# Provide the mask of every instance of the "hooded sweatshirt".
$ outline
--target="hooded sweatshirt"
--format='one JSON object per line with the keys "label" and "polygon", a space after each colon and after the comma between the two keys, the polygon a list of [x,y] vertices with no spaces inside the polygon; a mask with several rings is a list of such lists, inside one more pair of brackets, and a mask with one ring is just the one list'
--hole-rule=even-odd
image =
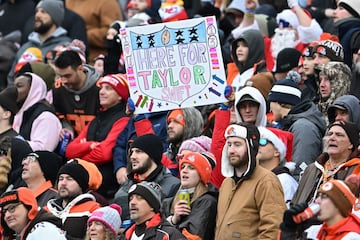
{"label": "hooded sweatshirt", "polygon": [[257,89],[253,87],[244,87],[239,91],[235,93],[235,111],[237,122],[243,122],[238,109],[238,102],[239,104],[241,98],[245,95],[250,95],[253,99],[259,103],[259,107],[256,119],[255,125],[265,127],[267,122],[266,113],[266,104],[265,100],[263,96],[258,89]]}
{"label": "hooded sweatshirt", "polygon": [[333,104],[328,108],[328,118],[330,123],[334,122],[336,117],[335,112],[337,108],[336,106],[340,106],[345,108],[348,111],[349,117],[348,121],[355,123],[360,130],[360,102],[358,98],[352,95],[343,95],[335,100]]}
{"label": "hooded sweatshirt", "polygon": [[[46,83],[38,75],[31,73],[26,73],[32,78],[29,93],[19,111],[14,118],[13,128],[21,134],[29,144],[33,151],[42,150],[54,151],[58,144],[60,132],[62,127],[60,121],[54,113],[50,104],[45,99],[47,92]],[[32,120],[32,123],[29,121]],[[22,120],[26,119],[26,121]]]}
{"label": "hooded sweatshirt", "polygon": [[[229,84],[237,88],[244,86],[245,82],[249,79],[255,74],[259,72],[263,72],[267,71],[266,66],[264,59],[264,42],[263,37],[258,30],[247,30],[242,33],[239,37],[232,42],[231,49],[231,55],[233,60],[236,67],[230,66],[227,80]],[[237,56],[236,52],[237,46],[239,41],[243,41],[248,47],[248,56],[245,62],[239,62]],[[237,74],[234,73],[237,71]]]}
{"label": "hooded sweatshirt", "polygon": [[60,119],[64,119],[71,123],[75,131],[79,134],[82,129],[94,118],[100,108],[100,104],[98,96],[99,92],[99,88],[96,84],[100,77],[94,67],[84,64],[84,71],[86,75],[86,79],[83,87],[78,90],[70,89],[66,87],[61,84],[60,79],[58,79],[53,90],[53,104],[58,115]]}
{"label": "hooded sweatshirt", "polygon": [[319,110],[321,111],[324,116],[325,120],[328,125],[329,122],[327,116],[327,111],[329,107],[337,98],[341,96],[349,93],[350,86],[351,80],[351,71],[349,67],[345,63],[339,62],[330,62],[323,65],[318,66],[316,69],[320,71],[320,75],[324,74],[327,78],[330,83],[331,87],[331,93],[327,98],[323,98],[320,94],[320,100],[318,103]]}
{"label": "hooded sweatshirt", "polygon": [[[289,131],[294,134],[293,150],[292,159],[296,164],[296,168],[294,172],[294,177],[298,178],[299,174],[304,169],[299,167],[301,164],[305,167],[314,161],[319,156],[322,151],[322,139],[325,133],[326,127],[325,121],[321,113],[317,108],[313,102],[306,100],[295,106],[291,109],[287,116],[284,117],[281,123],[283,130]],[[301,163],[307,164],[305,166]]]}
{"label": "hooded sweatshirt", "polygon": [[[178,152],[178,150],[182,142],[193,137],[197,137],[201,134],[204,124],[202,116],[200,111],[195,108],[182,108],[183,113],[185,122],[183,136],[180,142],[178,143],[170,143],[166,154],[171,161],[176,162],[175,158]],[[171,112],[170,110],[169,115]]]}

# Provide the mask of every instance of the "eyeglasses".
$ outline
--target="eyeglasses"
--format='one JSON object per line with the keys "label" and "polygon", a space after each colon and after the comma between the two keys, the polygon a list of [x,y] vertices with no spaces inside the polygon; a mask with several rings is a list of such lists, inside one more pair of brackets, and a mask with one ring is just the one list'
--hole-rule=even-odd
{"label": "eyeglasses", "polygon": [[38,161],[38,157],[34,155],[28,155],[27,157],[23,158],[22,162],[23,164],[26,160],[29,164],[30,163]]}
{"label": "eyeglasses", "polygon": [[260,138],[259,143],[260,146],[265,146],[269,143],[273,144],[272,143],[272,142],[267,139],[263,138]]}
{"label": "eyeglasses", "polygon": [[15,204],[14,204],[7,207],[8,208],[3,208],[2,210],[2,214],[4,215],[7,213],[5,212],[14,213],[17,207],[23,203],[20,202]]}

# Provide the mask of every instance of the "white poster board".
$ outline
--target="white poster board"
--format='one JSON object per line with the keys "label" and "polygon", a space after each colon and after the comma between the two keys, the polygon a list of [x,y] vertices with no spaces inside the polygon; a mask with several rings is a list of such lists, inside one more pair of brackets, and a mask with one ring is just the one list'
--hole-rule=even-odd
{"label": "white poster board", "polygon": [[224,89],[226,85],[226,79],[215,16],[180,21],[125,28],[121,28],[121,36],[128,80],[130,89],[130,95],[136,106],[135,113],[145,113],[163,111],[167,110],[226,102],[224,95]]}

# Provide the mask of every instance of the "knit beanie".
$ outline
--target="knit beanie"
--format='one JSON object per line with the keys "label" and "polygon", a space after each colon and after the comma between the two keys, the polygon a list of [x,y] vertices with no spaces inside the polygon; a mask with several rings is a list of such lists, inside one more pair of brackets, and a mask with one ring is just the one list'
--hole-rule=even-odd
{"label": "knit beanie", "polygon": [[16,87],[8,87],[6,88],[0,92],[0,106],[6,110],[10,111],[14,116],[18,111],[19,109],[16,103],[17,98],[18,96],[18,92]]}
{"label": "knit beanie", "polygon": [[160,138],[157,136],[153,134],[147,134],[137,137],[131,145],[131,149],[134,148],[138,148],[145,152],[145,153],[149,155],[149,156],[157,165],[161,164],[161,162],[163,151],[163,146]]}
{"label": "knit beanie", "polygon": [[36,9],[39,8],[43,8],[51,17],[53,21],[58,27],[61,26],[62,23],[64,18],[64,5],[63,1],[57,0],[42,0],[37,4]]}
{"label": "knit beanie", "polygon": [[331,127],[335,126],[339,126],[344,129],[350,141],[353,146],[352,150],[354,151],[358,147],[359,143],[359,129],[356,124],[352,123],[353,122],[336,121],[328,126],[328,131]]}
{"label": "knit beanie", "polygon": [[183,126],[185,126],[185,122],[184,115],[183,111],[180,109],[174,109],[176,110],[172,110],[169,114],[167,120],[168,125],[170,121],[173,120],[178,123],[182,125]]}
{"label": "knit beanie", "polygon": [[87,225],[90,226],[93,221],[96,221],[101,223],[112,232],[114,236],[117,236],[118,230],[119,230],[122,223],[121,217],[122,211],[122,207],[114,203],[108,206],[102,207],[98,209],[93,212],[92,213],[87,222]]}
{"label": "knit beanie", "polygon": [[160,211],[161,203],[161,187],[158,183],[152,182],[142,181],[142,182],[135,184],[131,186],[128,192],[128,199],[130,203],[130,198],[133,194],[137,194],[143,197],[154,210],[155,214],[156,213]]}
{"label": "knit beanie", "polygon": [[[19,187],[19,188],[3,193],[0,198],[0,207],[2,208],[7,205],[9,204],[22,202],[25,206],[26,205],[29,210],[27,216],[30,221],[34,219],[36,216],[38,212],[38,206],[37,201],[34,194],[29,188],[23,187]],[[2,214],[1,217],[1,222],[2,226],[5,224],[4,219],[4,214]]]}
{"label": "knit beanie", "polygon": [[325,41],[320,41],[317,45],[313,47],[312,54],[313,55],[314,53],[318,53],[329,58],[331,60],[329,61],[334,61],[343,62],[344,60],[344,53],[342,45],[340,43],[330,40],[323,40]]}
{"label": "knit beanie", "polygon": [[179,165],[179,171],[181,171],[183,164],[187,163],[193,166],[197,171],[200,176],[201,181],[205,184],[209,182],[211,176],[212,170],[215,166],[216,165],[216,161],[214,159],[213,155],[206,155],[196,152],[192,152],[185,154],[183,158],[180,160]]}
{"label": "knit beanie", "polygon": [[268,97],[268,95],[273,85],[274,81],[274,79],[273,75],[269,72],[262,72],[254,75],[247,81],[245,85],[247,86],[251,86],[257,88],[266,100]]}
{"label": "knit beanie", "polygon": [[285,79],[277,81],[270,91],[268,99],[269,102],[276,102],[288,104],[293,105],[293,106],[299,104],[301,101],[301,92],[297,84],[293,81],[289,79]]}
{"label": "knit beanie", "polygon": [[35,47],[30,47],[25,50],[20,57],[15,66],[15,74],[17,74],[26,63],[31,62],[42,62],[42,53],[40,49]]}
{"label": "knit beanie", "polygon": [[201,153],[210,151],[211,143],[212,142],[211,138],[210,138],[206,136],[198,136],[200,137],[195,137],[186,140],[181,143],[178,153],[180,153],[184,150],[188,150],[190,151],[197,152]]}
{"label": "knit beanie", "polygon": [[121,101],[126,102],[128,102],[127,101],[129,97],[129,88],[126,75],[124,74],[110,74],[105,76],[99,80],[99,85],[101,85],[105,83],[110,85],[118,94],[122,99]]}
{"label": "knit beanie", "polygon": [[279,52],[277,56],[276,63],[276,68],[274,72],[277,73],[284,73],[289,71],[294,68],[299,66],[299,61],[301,56],[301,52],[294,48],[285,48]]}
{"label": "knit beanie", "polygon": [[85,168],[89,175],[89,180],[88,184],[89,186],[89,190],[97,191],[101,185],[103,180],[103,177],[97,166],[93,163],[82,159],[77,158],[72,160],[77,162]]}
{"label": "knit beanie", "polygon": [[61,167],[58,173],[57,178],[58,179],[61,174],[67,174],[71,176],[78,184],[82,190],[83,194],[84,193],[88,190],[89,186],[88,181],[89,183],[89,175],[86,169],[80,164],[77,161],[71,160]]}
{"label": "knit beanie", "polygon": [[332,201],[334,205],[338,208],[340,212],[343,217],[347,217],[351,212],[355,203],[356,199],[354,192],[356,192],[359,187],[359,180],[360,182],[358,175],[352,174],[345,179],[345,181],[332,179],[321,186],[319,192],[327,195]]}
{"label": "knit beanie", "polygon": [[27,157],[35,157],[39,163],[42,172],[46,180],[50,180],[54,186],[57,179],[57,174],[59,170],[62,163],[62,159],[60,156],[53,152],[47,151],[36,151],[28,154]]}
{"label": "knit beanie", "polygon": [[356,0],[341,0],[338,2],[338,6],[340,6],[344,8],[352,15],[357,18],[360,18],[360,1]]}

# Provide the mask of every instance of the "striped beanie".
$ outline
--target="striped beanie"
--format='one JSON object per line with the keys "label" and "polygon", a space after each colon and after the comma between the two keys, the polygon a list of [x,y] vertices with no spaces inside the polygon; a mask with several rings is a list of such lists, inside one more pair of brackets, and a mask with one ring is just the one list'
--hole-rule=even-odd
{"label": "striped beanie", "polygon": [[289,79],[285,79],[277,81],[270,91],[268,99],[269,102],[276,102],[288,104],[293,105],[293,106],[299,104],[301,101],[301,91],[298,86],[295,82]]}

